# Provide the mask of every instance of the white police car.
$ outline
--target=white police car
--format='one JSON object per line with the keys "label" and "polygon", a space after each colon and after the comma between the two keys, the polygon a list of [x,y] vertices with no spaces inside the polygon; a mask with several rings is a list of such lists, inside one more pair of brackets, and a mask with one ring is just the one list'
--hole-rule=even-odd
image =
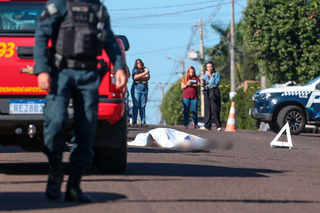
{"label": "white police car", "polygon": [[306,124],[320,126],[320,76],[303,86],[290,86],[274,88],[262,89],[256,92],[252,97],[255,106],[249,110],[249,115],[260,121],[269,123],[271,130],[278,133],[285,124],[289,122],[291,134],[297,135],[301,133],[305,127]]}

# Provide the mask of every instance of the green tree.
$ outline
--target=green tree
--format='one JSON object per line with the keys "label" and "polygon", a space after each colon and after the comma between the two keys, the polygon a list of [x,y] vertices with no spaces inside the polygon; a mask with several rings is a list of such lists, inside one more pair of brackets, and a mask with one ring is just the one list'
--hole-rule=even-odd
{"label": "green tree", "polygon": [[[220,43],[213,47],[209,49],[207,49],[206,53],[210,58],[210,59],[214,64],[222,79],[227,79],[230,83],[230,49],[229,51],[230,45],[230,25],[226,28],[219,24],[212,24],[211,27],[219,34],[221,38]],[[235,39],[236,44],[235,46],[236,56],[237,70],[236,68],[237,84],[239,85],[246,80],[256,80],[260,77],[258,69],[254,61],[246,49],[243,42],[243,22],[241,21],[235,25],[235,30],[236,34],[235,35]]]}
{"label": "green tree", "polygon": [[[184,90],[181,89],[181,80],[183,79],[180,79],[175,82],[175,84],[170,87],[165,96],[164,101],[161,105],[160,108],[163,118],[165,121],[167,125],[183,125],[184,123],[184,109],[182,101],[182,97]],[[200,89],[198,89],[198,95],[199,99],[198,104],[198,116],[200,115],[201,111],[200,107],[201,103],[200,96]],[[192,119],[192,115],[191,110],[190,108],[189,115],[189,121],[193,120]]]}
{"label": "green tree", "polygon": [[[221,35],[221,39],[220,43],[210,49],[207,50],[206,53],[214,64],[221,77],[220,88],[222,102],[221,109],[221,122],[227,122],[228,117],[231,105],[229,97],[230,87],[230,58],[229,49],[230,45],[229,38],[230,26],[226,28],[218,24],[216,24],[211,26],[215,31]],[[241,21],[236,24],[235,30],[236,50],[236,73],[237,85],[240,85],[243,81],[248,80],[258,80],[260,76],[258,68],[253,59],[248,52],[245,47],[243,41],[243,22]],[[253,95],[253,92],[246,93],[245,94],[243,90],[239,90],[237,96],[233,99],[236,100],[237,110],[237,114],[238,128],[251,129],[256,129],[256,125],[255,120],[249,118],[248,111],[252,106],[251,96]]]}
{"label": "green tree", "polygon": [[230,106],[229,91],[230,93],[230,80],[225,78],[221,78],[220,85],[221,85],[219,89],[220,89],[221,99],[221,110],[220,114],[221,116],[221,120],[222,122],[226,122],[228,118]]}
{"label": "green tree", "polygon": [[243,24],[244,40],[246,48],[258,65],[261,72],[268,77],[271,82],[285,82],[289,80],[294,80],[303,83],[319,75],[320,59],[320,40],[319,36],[320,32],[320,19],[319,12],[320,0],[249,0],[246,8],[243,13],[245,15]]}
{"label": "green tree", "polygon": [[168,91],[165,96],[164,101],[161,105],[160,108],[163,118],[165,121],[167,125],[182,125],[184,120],[183,115],[183,108],[182,97],[183,91],[180,86],[181,80],[182,79],[180,79],[175,82],[175,85],[172,85]]}
{"label": "green tree", "polygon": [[229,40],[228,36],[229,32],[229,28],[225,28],[220,24],[212,24],[211,26],[213,30],[217,32],[220,36],[220,42],[216,45],[213,47],[206,50],[206,56],[207,54],[210,58],[210,62],[211,60],[214,64],[217,71],[218,70],[219,73],[222,79],[229,79],[230,77],[230,66],[229,45]]}
{"label": "green tree", "polygon": [[255,88],[249,88],[245,93],[242,88],[237,91],[237,95],[234,97],[233,101],[235,102],[236,106],[236,112],[237,128],[242,129],[256,129],[258,128],[258,124],[259,122],[248,115],[249,109],[252,108],[252,100],[251,98],[253,94],[257,91],[257,85],[254,85]]}
{"label": "green tree", "polygon": [[[230,72],[229,37],[230,27],[225,28],[218,24],[211,27],[222,36],[220,43],[213,47],[206,50],[206,53],[214,64],[221,77],[220,87],[222,107],[221,108],[221,122],[227,122],[230,109],[230,102],[229,98],[230,86]],[[258,69],[250,55],[247,51],[243,43],[243,24],[241,22],[236,25],[236,49],[237,71],[237,81],[239,86],[244,80],[257,80],[259,73]],[[183,125],[183,110],[182,97],[183,91],[180,87],[181,78],[168,90],[165,96],[165,101],[162,103],[160,108],[166,124],[171,125]],[[256,125],[253,121],[247,122],[248,118],[248,111],[252,106],[251,97],[253,93],[251,92],[247,94],[242,91],[238,96],[237,104],[238,104],[242,110],[237,111],[238,121],[241,125],[237,128],[255,129]],[[198,107],[198,115],[200,115],[200,107]],[[189,118],[191,121],[192,117],[190,112]],[[199,98],[199,106],[201,105]],[[200,89],[199,91],[199,96],[200,98]]]}

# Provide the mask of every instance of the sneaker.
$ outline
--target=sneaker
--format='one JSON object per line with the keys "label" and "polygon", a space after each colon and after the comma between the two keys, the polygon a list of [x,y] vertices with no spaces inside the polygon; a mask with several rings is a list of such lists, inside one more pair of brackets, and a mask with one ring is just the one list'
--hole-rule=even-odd
{"label": "sneaker", "polygon": [[132,126],[134,127],[138,127],[138,124],[135,122],[133,122]]}
{"label": "sneaker", "polygon": [[219,127],[218,126],[217,131],[221,131],[222,129],[223,128]]}
{"label": "sneaker", "polygon": [[188,129],[188,126],[184,126],[184,129]]}
{"label": "sneaker", "polygon": [[194,127],[195,129],[199,129],[201,128],[197,125],[195,125]]}
{"label": "sneaker", "polygon": [[148,127],[148,125],[144,122],[142,122],[141,125],[141,127]]}
{"label": "sneaker", "polygon": [[127,121],[127,126],[130,126],[130,121]]}
{"label": "sneaker", "polygon": [[211,131],[211,129],[208,129],[204,127],[199,128],[202,130]]}

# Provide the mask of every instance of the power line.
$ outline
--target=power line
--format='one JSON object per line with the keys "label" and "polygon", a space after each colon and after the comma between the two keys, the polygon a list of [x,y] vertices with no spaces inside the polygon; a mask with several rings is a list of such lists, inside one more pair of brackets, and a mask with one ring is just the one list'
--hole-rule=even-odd
{"label": "power line", "polygon": [[193,39],[195,35],[197,26],[193,26],[191,29],[191,33],[189,39],[186,49],[184,56],[180,59],[183,60],[185,60],[187,56],[188,51],[189,51],[191,46],[194,46],[192,45],[193,43]]}
{"label": "power line", "polygon": [[[136,19],[130,20],[126,20],[126,22],[122,21],[112,22],[112,24],[117,24],[121,23],[122,24],[126,24],[127,26],[131,26],[133,21],[136,24],[170,24],[174,24],[178,23],[183,24],[191,24],[194,20],[198,20],[201,16],[213,14],[215,11],[212,12],[211,10],[207,10],[206,12],[200,11],[203,13],[195,13],[197,12],[189,13],[182,13],[178,15],[174,16],[164,16],[156,18],[144,19],[139,19],[139,21]],[[231,14],[226,12],[223,12],[219,13],[219,18],[220,18],[224,19],[230,15]],[[116,15],[112,15],[110,16],[114,19],[120,18],[120,19],[125,17],[119,15],[115,16]],[[134,14],[129,16],[138,16],[141,14]],[[241,8],[236,11],[241,13]],[[151,15],[153,14],[148,14]]]}
{"label": "power line", "polygon": [[[167,81],[165,82],[167,82],[163,88],[165,89],[170,81],[172,80],[172,76],[175,74],[175,70],[176,70],[179,64],[175,59],[170,75],[168,77]],[[190,45],[192,41],[194,34],[194,26],[191,28],[191,32],[188,44],[187,43],[186,54],[183,60],[185,60],[185,58],[187,54],[187,52],[190,47]],[[154,88],[153,93],[152,92],[151,97],[153,97],[153,96],[157,90],[158,89],[158,85],[157,84]]]}
{"label": "power line", "polygon": [[163,26],[163,25],[147,27],[148,26],[126,26],[114,25],[114,28],[119,28],[132,29],[136,29],[153,30],[161,30],[159,29],[165,30],[163,29],[170,30],[179,30],[188,29],[190,27],[190,23],[189,26],[183,26],[179,25],[175,26]]}
{"label": "power line", "polygon": [[159,52],[164,51],[175,49],[179,49],[180,48],[185,47],[185,45],[181,46],[175,47],[170,48],[162,49],[152,51],[144,52],[137,53],[127,54],[127,56],[137,55],[146,54]]}
{"label": "power line", "polygon": [[124,11],[141,10],[148,10],[153,9],[170,8],[175,7],[188,6],[192,5],[203,4],[212,2],[221,1],[219,0],[213,0],[209,1],[201,2],[185,4],[173,5],[162,6],[154,7],[137,8],[120,9],[109,9],[109,11]]}
{"label": "power line", "polygon": [[[113,24],[113,28],[124,28],[129,29],[129,28],[133,29],[137,29],[156,30],[163,30],[161,29],[176,30],[189,29],[191,21],[190,22],[172,23],[172,21],[176,21],[178,19],[173,19],[170,21],[169,19],[168,22],[163,22],[147,23],[149,22],[144,23],[138,22],[140,23],[135,22],[134,24],[128,22],[124,23],[117,23]],[[207,20],[206,23],[207,24],[202,26],[207,27],[209,23],[213,17]],[[143,20],[146,21],[152,21],[150,20]],[[221,18],[221,16],[218,17]],[[156,20],[159,21],[161,20]]]}
{"label": "power line", "polygon": [[[180,61],[185,61],[185,60],[187,56],[187,54],[193,41],[193,40],[195,33],[195,26],[193,26],[192,28],[191,26],[191,31],[188,43],[186,47],[186,49],[185,53],[183,57],[181,57]],[[175,70],[177,70],[178,64],[179,66],[178,61],[175,60],[175,64],[177,64],[175,69],[173,69],[170,76],[169,77],[167,81],[167,83],[164,88],[165,88],[172,79],[172,77],[175,73]]]}
{"label": "power line", "polygon": [[[166,16],[158,17],[147,19],[139,19],[139,21],[136,19],[130,20],[126,20],[126,22],[119,21],[111,23],[116,24],[122,23],[120,24],[126,24],[131,27],[133,21],[136,24],[174,24],[178,23],[185,24],[192,24],[194,21],[199,19],[199,17],[203,17],[205,15],[209,15],[215,12],[216,11],[212,12],[211,10],[205,12],[199,13],[182,13],[176,16]],[[226,23],[230,21],[225,18],[231,14],[224,11],[219,13],[219,19],[222,19],[221,22]],[[235,12],[239,12],[237,16],[241,16],[242,9],[239,9]],[[122,16],[118,16],[114,18],[123,18]]]}
{"label": "power line", "polygon": [[[168,77],[169,77],[167,81],[168,83],[172,77],[172,74],[176,68],[177,67],[175,67],[177,62],[175,61],[173,65],[172,69]],[[157,91],[159,84],[156,84],[153,90],[151,95],[149,95],[149,97],[153,97],[154,95]],[[168,85],[167,83],[166,85]]]}
{"label": "power line", "polygon": [[219,2],[219,6],[215,8],[215,9],[211,15],[209,16],[205,24],[203,25],[205,25],[209,24],[212,20],[217,14],[221,7],[221,5],[224,1],[225,0],[220,0]]}
{"label": "power line", "polygon": [[237,2],[235,2],[236,4],[243,8],[246,8],[243,6]]}
{"label": "power line", "polygon": [[162,14],[152,14],[140,16],[125,17],[121,18],[115,18],[110,20],[115,21],[119,21],[126,20],[130,19],[130,20],[134,19],[149,18],[160,17],[164,16],[173,15],[184,13],[196,11],[200,10],[207,9],[214,7],[217,7],[223,5],[229,4],[232,2],[228,2],[226,3],[225,3],[214,5],[198,8],[192,9],[181,11],[174,12]]}
{"label": "power line", "polygon": [[[178,49],[180,48],[187,47],[184,45],[182,46],[173,47],[169,48],[156,50],[152,51],[142,52],[138,53],[126,54],[128,56],[138,55],[147,54],[160,52],[174,49]],[[220,39],[218,38],[219,39],[215,39],[207,40],[207,42],[218,40]],[[200,42],[195,42],[197,43],[193,43],[193,44],[197,44]]]}

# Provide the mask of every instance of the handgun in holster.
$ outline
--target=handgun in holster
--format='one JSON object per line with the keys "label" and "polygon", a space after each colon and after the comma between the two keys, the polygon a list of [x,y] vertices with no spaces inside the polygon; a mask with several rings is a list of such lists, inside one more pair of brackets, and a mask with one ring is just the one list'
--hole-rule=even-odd
{"label": "handgun in holster", "polygon": [[66,63],[65,58],[57,53],[55,53],[54,56],[54,64],[57,69],[60,70],[65,67]]}

